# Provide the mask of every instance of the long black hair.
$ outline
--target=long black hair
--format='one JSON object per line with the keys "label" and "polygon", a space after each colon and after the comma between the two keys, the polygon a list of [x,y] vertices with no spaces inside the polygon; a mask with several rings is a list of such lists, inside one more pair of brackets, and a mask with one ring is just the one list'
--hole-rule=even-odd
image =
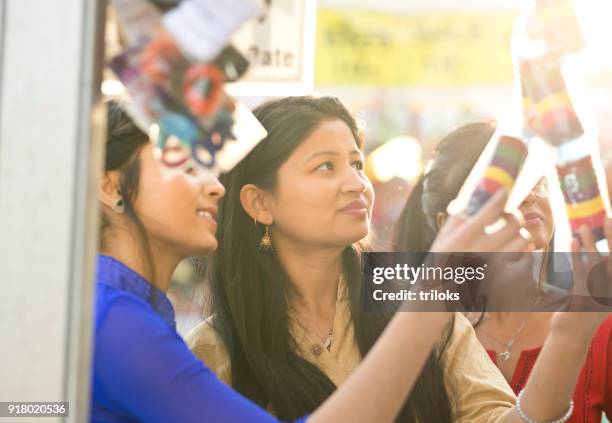
{"label": "long black hair", "polygon": [[[113,101],[107,101],[107,135],[105,153],[105,172],[116,171],[120,172],[119,185],[119,195],[123,198],[124,212],[136,229],[142,246],[145,259],[145,264],[151,276],[151,283],[155,284],[155,269],[148,234],[142,222],[135,211],[134,206],[139,191],[140,179],[140,152],[149,142],[149,136],[138,127],[117,102]],[[108,236],[113,229],[110,218],[102,211],[100,233],[100,249],[104,247]]]}
{"label": "long black hair", "polygon": [[[284,420],[291,420],[313,411],[332,394],[336,386],[325,373],[297,353],[295,341],[290,335],[286,293],[290,283],[289,277],[275,253],[259,251],[258,245],[263,233],[261,225],[255,225],[242,207],[240,201],[240,190],[246,184],[252,183],[263,189],[271,190],[275,187],[278,168],[287,160],[298,145],[324,121],[338,119],[346,123],[352,132],[358,147],[363,148],[363,139],[353,116],[337,98],[290,97],[269,102],[255,109],[254,114],[268,131],[268,136],[260,143],[229,173],[220,178],[227,192],[220,204],[217,237],[220,245],[213,257],[210,278],[214,314],[213,325],[228,349],[231,362],[232,384],[235,389],[264,407],[271,406],[278,417]],[[420,376],[399,417],[399,421],[450,422],[453,414],[449,396],[445,388],[440,355],[434,352],[429,357]],[[361,356],[365,356],[382,332],[392,316],[392,310],[366,314],[361,306],[361,277],[360,244],[346,246],[343,252],[343,268],[349,292],[353,328]]]}

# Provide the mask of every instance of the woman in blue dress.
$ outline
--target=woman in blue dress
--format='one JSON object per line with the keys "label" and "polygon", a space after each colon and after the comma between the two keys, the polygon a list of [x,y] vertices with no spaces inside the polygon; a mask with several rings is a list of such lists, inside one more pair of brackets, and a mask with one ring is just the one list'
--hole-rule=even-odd
{"label": "woman in blue dress", "polygon": [[[217,205],[225,190],[218,181],[193,169],[174,171],[167,170],[155,159],[148,137],[136,127],[118,105],[109,102],[105,171],[100,182],[99,196],[102,210],[101,243],[97,269],[94,358],[91,420],[95,422],[269,422],[277,420],[264,410],[223,383],[193,355],[175,329],[174,310],[166,295],[172,274],[179,262],[188,256],[200,256],[214,251],[218,245],[215,236]],[[424,362],[450,318],[450,313],[407,313],[397,314],[358,368],[309,418],[309,422],[352,421],[371,422],[391,421],[396,417]],[[432,247],[432,251],[523,251],[528,243],[519,236],[519,224],[513,220],[502,230],[493,235],[484,235],[484,229],[501,215],[505,197],[497,196],[474,218],[451,216]],[[544,416],[564,411],[531,403],[531,409]],[[513,413],[508,421],[521,421]],[[417,338],[408,334],[421,333]]]}

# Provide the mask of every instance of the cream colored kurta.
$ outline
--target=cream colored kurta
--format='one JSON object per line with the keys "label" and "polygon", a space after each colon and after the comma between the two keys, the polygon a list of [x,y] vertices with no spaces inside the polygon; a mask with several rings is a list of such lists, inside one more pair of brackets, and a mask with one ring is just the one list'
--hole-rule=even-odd
{"label": "cream colored kurta", "polygon": [[[444,364],[445,382],[456,407],[456,421],[464,423],[473,422],[502,422],[514,406],[515,396],[503,376],[489,358],[478,340],[470,323],[463,315],[456,313],[454,331],[446,350]],[[329,351],[325,348],[320,340],[290,314],[290,330],[298,346],[300,355],[321,369],[336,385],[340,386],[357,367],[361,358],[351,322],[350,306],[346,284],[341,280],[339,288],[333,330],[333,341]],[[201,323],[187,334],[186,341],[193,353],[218,375],[226,384],[231,385],[231,367],[227,350],[211,324],[210,319]]]}

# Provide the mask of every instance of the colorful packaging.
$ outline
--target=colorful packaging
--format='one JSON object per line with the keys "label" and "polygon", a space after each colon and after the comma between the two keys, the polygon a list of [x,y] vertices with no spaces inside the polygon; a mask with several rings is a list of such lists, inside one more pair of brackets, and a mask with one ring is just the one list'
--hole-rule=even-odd
{"label": "colorful packaging", "polygon": [[[173,37],[163,29],[161,13],[145,0],[113,0],[128,43],[128,48],[112,60],[110,66],[131,96],[126,108],[136,123],[146,132],[151,134],[157,156],[168,168],[199,167],[216,174],[228,171],[266,135],[266,131],[245,106],[240,106],[224,92],[225,81],[234,81],[246,71],[249,62],[234,49],[223,45],[229,37],[227,27],[222,38],[215,36],[208,45],[221,53],[209,63],[193,63],[189,61]],[[181,19],[187,19],[183,7],[181,14],[174,13],[171,21],[177,26]],[[205,24],[192,17],[187,24],[191,31]],[[224,11],[232,25],[237,25],[237,16],[229,19],[229,11]],[[213,5],[220,10],[229,5]],[[190,7],[201,7],[195,1]]]}
{"label": "colorful packaging", "polygon": [[557,165],[557,171],[559,178],[572,233],[577,234],[578,229],[584,225],[590,227],[596,240],[600,240],[605,238],[603,227],[606,214],[605,204],[601,195],[591,156],[590,155],[562,165]]}
{"label": "colorful packaging", "polygon": [[522,59],[519,64],[520,69],[521,87],[523,99],[523,113],[526,126],[552,145],[559,145],[575,139],[583,135],[584,130],[578,118],[564,80],[560,63],[549,55],[528,59]]}
{"label": "colorful packaging", "polygon": [[521,169],[527,156],[528,151],[527,144],[522,140],[518,138],[501,134],[498,141],[493,154],[483,176],[479,181],[474,191],[471,196],[466,210],[469,215],[473,215],[500,189],[505,189],[507,193],[511,192]]}

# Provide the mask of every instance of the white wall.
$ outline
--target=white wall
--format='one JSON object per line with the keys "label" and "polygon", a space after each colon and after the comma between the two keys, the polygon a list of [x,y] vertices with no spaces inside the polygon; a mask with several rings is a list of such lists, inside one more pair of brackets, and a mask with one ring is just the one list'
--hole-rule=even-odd
{"label": "white wall", "polygon": [[[88,394],[91,321],[91,292],[97,215],[94,185],[100,166],[101,138],[91,138],[92,127],[101,128],[100,112],[92,114],[98,76],[94,71],[94,58],[100,55],[93,47],[98,0],[0,0],[4,9],[3,42],[0,58],[0,269],[0,401],[71,401],[71,421],[84,421]],[[44,419],[50,422],[60,419]]]}

